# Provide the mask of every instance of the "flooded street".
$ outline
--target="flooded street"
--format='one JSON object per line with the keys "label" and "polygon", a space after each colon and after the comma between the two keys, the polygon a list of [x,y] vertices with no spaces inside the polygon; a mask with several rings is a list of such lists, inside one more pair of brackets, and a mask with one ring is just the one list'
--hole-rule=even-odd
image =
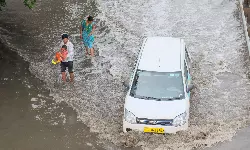
{"label": "flooded street", "polygon": [[0,72],[0,136],[1,134],[0,143],[0,150],[11,150],[15,149],[26,150],[30,150],[37,149],[41,150],[46,149],[58,149],[62,150],[71,149],[86,149],[101,150],[102,148],[99,143],[95,142],[96,135],[90,133],[88,128],[82,123],[77,120],[76,112],[65,103],[55,104],[52,97],[48,96],[49,92],[41,86],[43,83],[32,75],[30,73],[28,69],[28,63],[23,61],[22,58],[2,45],[0,45]]}
{"label": "flooded street", "polygon": [[[134,150],[138,147],[148,150],[183,150],[200,149],[225,140],[230,140],[238,129],[249,125],[250,103],[250,83],[248,75],[249,65],[249,58],[236,0],[178,0],[174,1],[154,0],[123,1],[99,0],[94,1],[86,0],[81,1],[73,0],[38,0],[35,9],[31,11],[24,7],[20,1],[9,0],[4,11],[0,13],[0,38],[5,46],[1,51],[1,70],[5,70],[1,73],[0,130],[1,136],[0,143],[0,149],[8,149],[11,141],[15,141],[12,148],[28,149],[43,148],[44,143],[48,145],[47,149],[124,149],[129,146]],[[135,132],[127,133],[122,133],[122,122],[125,88],[121,82],[128,80],[143,38],[146,36],[168,36],[184,38],[191,54],[193,80],[196,87],[192,95],[191,106],[190,130],[173,135],[158,135],[144,134]],[[50,64],[51,60],[58,48],[62,33],[69,33],[71,42],[75,45],[75,58],[74,62],[75,78],[76,83],[63,85],[60,81],[60,67]],[[95,47],[97,54],[95,58],[85,57],[79,37],[79,23],[88,15],[94,16],[97,24]],[[9,50],[17,52],[17,54],[12,54]]]}
{"label": "flooded street", "polygon": [[[59,68],[50,64],[51,59],[57,49],[50,51],[52,49],[49,43],[54,41],[59,42],[61,37],[61,32],[56,33],[58,38],[50,40],[51,32],[45,28],[53,25],[53,21],[50,16],[44,17],[49,14],[43,14],[48,10],[44,10],[37,18],[38,13],[29,10],[23,6],[21,2],[9,1],[6,12],[0,12],[0,37],[1,41],[0,46],[0,120],[0,150],[7,150],[18,149],[22,150],[45,149],[63,150],[65,149],[80,150],[125,149],[127,148],[119,148],[106,141],[103,143],[99,141],[95,133],[90,133],[90,129],[77,118],[77,112],[64,101],[60,102],[56,102],[46,81],[39,80],[35,72],[30,73],[33,63],[37,63],[41,65],[48,60],[47,64],[51,70],[44,67],[36,68],[38,71],[55,71],[46,75],[53,76],[53,83],[52,87],[61,90],[65,89],[57,82],[59,78]],[[85,60],[84,65],[91,65],[90,60]],[[43,5],[49,5],[45,1]],[[42,23],[48,22],[47,26]],[[51,14],[52,16],[57,17],[57,15]],[[57,2],[61,5],[61,0]],[[64,23],[57,21],[58,24]],[[43,41],[43,37],[47,39]],[[56,43],[51,44],[56,46]]]}

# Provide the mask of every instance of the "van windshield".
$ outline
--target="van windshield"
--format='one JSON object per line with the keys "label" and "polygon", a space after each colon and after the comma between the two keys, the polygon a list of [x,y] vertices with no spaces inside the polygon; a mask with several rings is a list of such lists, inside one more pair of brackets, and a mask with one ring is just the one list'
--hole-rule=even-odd
{"label": "van windshield", "polygon": [[130,96],[137,98],[147,99],[166,100],[170,100],[181,99],[185,98],[183,80],[181,71],[175,72],[157,72],[147,71],[137,70],[131,89]]}

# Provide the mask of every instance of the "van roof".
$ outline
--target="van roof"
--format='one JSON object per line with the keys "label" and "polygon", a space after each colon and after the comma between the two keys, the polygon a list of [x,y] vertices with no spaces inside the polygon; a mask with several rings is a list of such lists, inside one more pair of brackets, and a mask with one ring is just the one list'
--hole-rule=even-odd
{"label": "van roof", "polygon": [[181,39],[180,38],[164,37],[149,37],[145,39],[145,40],[141,50],[141,55],[139,59],[139,64],[138,69],[143,70],[151,71],[164,72],[171,72],[180,71],[181,69],[181,58],[183,46],[181,44],[183,43]]}

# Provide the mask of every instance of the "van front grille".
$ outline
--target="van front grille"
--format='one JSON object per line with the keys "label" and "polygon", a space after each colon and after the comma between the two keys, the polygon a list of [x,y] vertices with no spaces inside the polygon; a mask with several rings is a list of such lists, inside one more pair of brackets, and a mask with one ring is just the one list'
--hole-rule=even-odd
{"label": "van front grille", "polygon": [[137,124],[141,124],[152,125],[159,125],[168,126],[172,126],[173,120],[174,119],[152,119],[142,118],[138,118],[136,119],[137,123]]}

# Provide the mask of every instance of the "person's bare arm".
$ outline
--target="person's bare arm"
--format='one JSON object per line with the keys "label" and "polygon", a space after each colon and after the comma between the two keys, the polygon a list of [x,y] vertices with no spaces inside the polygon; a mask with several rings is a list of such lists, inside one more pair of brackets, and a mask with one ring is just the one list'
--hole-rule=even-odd
{"label": "person's bare arm", "polygon": [[80,38],[82,39],[83,26],[83,22],[85,21],[82,21],[80,25]]}
{"label": "person's bare arm", "polygon": [[80,26],[80,39],[82,39],[82,32],[83,28],[82,27],[82,23]]}

